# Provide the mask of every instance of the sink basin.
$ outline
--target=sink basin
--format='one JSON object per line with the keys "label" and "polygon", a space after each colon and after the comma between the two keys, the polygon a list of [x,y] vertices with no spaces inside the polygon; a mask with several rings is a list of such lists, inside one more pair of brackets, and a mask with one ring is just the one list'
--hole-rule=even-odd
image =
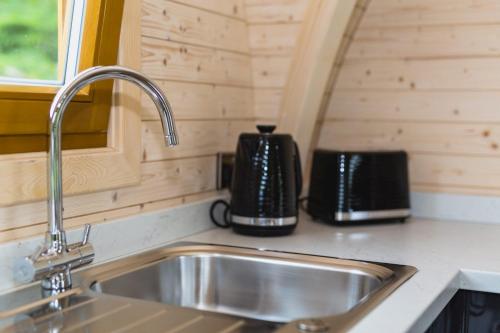
{"label": "sink basin", "polygon": [[320,323],[332,328],[345,328],[352,324],[417,271],[409,266],[371,263],[307,255],[213,245],[184,244],[161,249],[148,254],[125,259],[104,267],[91,269],[82,276],[94,292],[158,302],[183,307],[276,323],[287,323],[306,318],[323,318]]}

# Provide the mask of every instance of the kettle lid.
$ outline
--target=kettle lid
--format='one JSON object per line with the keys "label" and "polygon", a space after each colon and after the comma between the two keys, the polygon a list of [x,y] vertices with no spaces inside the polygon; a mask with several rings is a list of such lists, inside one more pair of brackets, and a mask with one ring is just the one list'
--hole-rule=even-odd
{"label": "kettle lid", "polygon": [[256,126],[260,134],[272,134],[276,127],[275,125],[258,125]]}

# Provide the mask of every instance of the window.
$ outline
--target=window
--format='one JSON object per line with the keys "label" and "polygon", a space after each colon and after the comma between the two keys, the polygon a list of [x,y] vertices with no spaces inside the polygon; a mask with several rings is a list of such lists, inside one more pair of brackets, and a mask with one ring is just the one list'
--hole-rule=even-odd
{"label": "window", "polygon": [[[97,65],[111,65],[116,63],[123,5],[123,0],[1,0],[0,5],[0,154],[43,151],[47,149],[48,130],[47,126],[50,104],[59,87],[72,78],[81,70]],[[106,147],[112,89],[112,82],[99,82],[80,91],[70,106],[63,123],[63,149]]]}

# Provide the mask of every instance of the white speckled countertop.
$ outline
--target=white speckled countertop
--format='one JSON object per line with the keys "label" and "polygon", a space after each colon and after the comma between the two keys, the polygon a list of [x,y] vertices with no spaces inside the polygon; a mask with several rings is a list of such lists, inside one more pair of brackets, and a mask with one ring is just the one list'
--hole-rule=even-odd
{"label": "white speckled countertop", "polygon": [[214,229],[182,239],[190,241],[240,246],[312,254],[342,258],[400,264],[415,266],[419,271],[378,306],[353,328],[351,332],[421,332],[425,330],[451,298],[456,290],[460,288],[493,292],[500,292],[500,224],[489,224],[411,219],[403,224],[391,224],[364,226],[338,227],[310,221],[306,215],[302,215],[300,224],[294,234],[282,237],[264,238],[238,235],[229,230],[221,229]]}
{"label": "white speckled countertop", "polygon": [[[500,209],[500,198],[478,198],[446,195],[442,198],[438,195],[419,195],[413,198],[413,215],[468,220],[472,222],[444,221],[428,219],[412,219],[403,224],[393,224],[347,227],[339,227],[313,222],[303,213],[296,232],[289,236],[269,238],[262,238],[238,235],[229,230],[215,228],[208,218],[208,211],[212,199],[183,206],[145,214],[136,215],[96,225],[91,236],[91,242],[97,251],[94,265],[169,244],[180,240],[294,252],[360,260],[400,264],[415,266],[419,271],[352,328],[352,332],[423,332],[448,302],[458,288],[500,293],[500,221],[496,214]],[[30,255],[42,240],[42,235],[31,238],[0,244],[0,294],[22,286],[14,281],[13,263],[26,255]],[[67,238],[77,240],[81,235],[81,229],[70,230]],[[475,219],[490,223],[477,223]]]}

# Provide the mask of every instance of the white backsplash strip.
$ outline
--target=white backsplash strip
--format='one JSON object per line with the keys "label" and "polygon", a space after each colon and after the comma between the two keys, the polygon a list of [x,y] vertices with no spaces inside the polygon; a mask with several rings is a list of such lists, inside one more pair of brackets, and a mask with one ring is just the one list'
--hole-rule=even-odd
{"label": "white backsplash strip", "polygon": [[[108,222],[94,225],[91,231],[90,240],[94,247],[96,255],[94,264],[112,260],[135,253],[161,246],[168,242],[210,229],[214,227],[209,218],[209,206],[216,198],[154,212],[136,215],[130,217],[118,219]],[[39,236],[0,244],[0,294],[18,286],[14,280],[13,265],[15,261],[34,252],[38,246],[43,243],[43,237]],[[69,244],[81,240],[83,228],[66,231]]]}
{"label": "white backsplash strip", "polygon": [[462,195],[457,194],[435,193],[411,192],[411,205],[412,215],[415,217],[432,219],[449,220],[472,222],[495,223],[500,223],[500,197],[490,196]]}

